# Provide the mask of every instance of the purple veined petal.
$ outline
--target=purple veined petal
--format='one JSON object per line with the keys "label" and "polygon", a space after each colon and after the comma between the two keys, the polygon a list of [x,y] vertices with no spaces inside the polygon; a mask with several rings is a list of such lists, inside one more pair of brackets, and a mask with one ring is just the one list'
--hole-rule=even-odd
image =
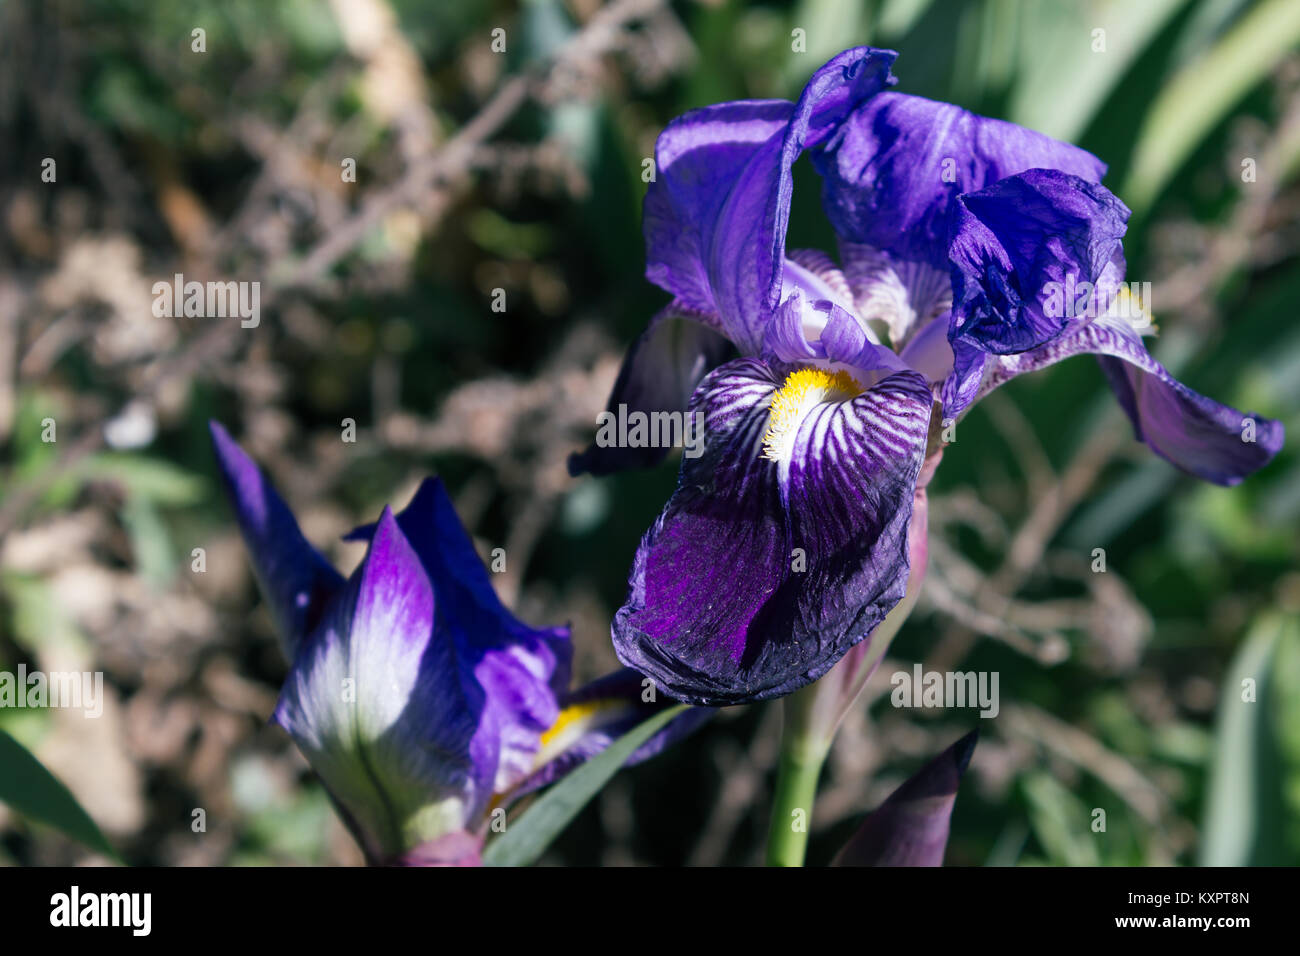
{"label": "purple veined petal", "polygon": [[941,866],[949,834],[951,814],[960,782],[976,745],[979,731],[972,731],[931,761],[890,795],[882,805],[866,817],[859,829],[832,862],[832,866]]}
{"label": "purple veined petal", "polygon": [[[473,810],[482,811],[489,793],[510,790],[532,770],[542,735],[558,716],[558,700],[568,687],[572,649],[568,627],[535,629],[515,619],[497,597],[490,576],[459,519],[440,479],[424,480],[413,499],[395,519],[432,583],[437,600],[437,625],[453,656],[458,685],[442,687],[448,718],[470,723],[473,730],[468,749],[478,778]],[[349,540],[372,534],[371,526],[350,532]]]}
{"label": "purple veined petal", "polygon": [[[678,701],[656,695],[653,682],[630,668],[621,668],[570,693],[562,702],[560,715],[544,737],[535,772],[511,793],[516,798],[561,778],[665,707],[677,705]],[[674,719],[632,753],[626,765],[631,766],[655,756],[708,722],[717,713],[714,708],[693,707]],[[645,699],[654,693],[654,700]]]}
{"label": "purple veined petal", "polygon": [[[684,460],[677,491],[641,543],[630,578],[628,602],[615,614],[614,645],[623,662],[651,678],[661,690],[681,700],[704,705],[734,704],[781,696],[820,677],[852,646],[867,636],[903,596],[908,576],[907,536],[914,486],[924,456],[931,404],[929,387],[912,371],[893,373],[864,392],[836,393],[850,384],[818,369],[803,369],[790,379],[759,360],[740,359],[719,368],[702,383],[691,406],[705,414],[706,449],[699,459]],[[786,410],[777,422],[769,413],[779,390]],[[802,403],[814,387],[834,397]]]}
{"label": "purple veined petal", "polygon": [[[703,376],[734,354],[735,348],[718,330],[716,316],[697,313],[681,302],[674,302],[655,316],[628,352],[607,404],[607,412],[615,422],[633,413],[684,413],[693,390]],[[605,475],[629,468],[648,467],[658,464],[668,453],[669,447],[661,441],[639,447],[594,442],[585,451],[571,455],[568,465],[571,474]]]}
{"label": "purple veined petal", "polygon": [[1065,358],[1084,353],[1096,354],[1121,404],[1133,425],[1137,439],[1180,469],[1198,477],[1222,485],[1234,485],[1270,462],[1283,445],[1284,429],[1282,423],[1236,410],[1199,394],[1179,382],[1148,353],[1141,336],[1129,320],[1109,314],[1064,337],[1028,353],[989,357],[990,369],[983,379],[978,392],[979,398],[1020,374],[1047,367]]}
{"label": "purple veined petal", "polygon": [[891,345],[901,353],[924,326],[951,308],[951,283],[946,269],[939,269],[924,262],[897,258],[886,252],[861,244],[842,241],[841,256],[845,264],[844,272],[857,314],[869,323],[877,323],[887,328]]}
{"label": "purple veined petal", "polygon": [[323,557],[304,538],[290,510],[258,467],[243,451],[222,426],[214,421],[209,426],[225,489],[233,507],[253,564],[255,575],[274,618],[286,657],[292,661],[300,644],[320,617],[326,605],[343,587],[344,580]]}
{"label": "purple veined petal", "polygon": [[941,270],[947,268],[946,253],[950,212],[957,195],[982,189],[1003,178],[1033,168],[1054,168],[1098,184],[1107,166],[1086,151],[1008,122],[979,116],[954,105],[887,91],[858,106],[823,150],[812,158],[824,180],[823,203],[840,239],[885,251],[899,259],[926,263]]}
{"label": "purple veined petal", "polygon": [[780,300],[785,237],[792,190],[792,165],[802,151],[820,146],[850,111],[893,81],[888,72],[896,54],[864,47],[838,54],[811,77],[796,105],[781,101],[745,101],[705,107],[680,117],[665,129],[656,146],[656,178],[646,195],[643,218],[647,249],[647,278],[697,310],[720,314],[728,335],[743,354],[757,354],[767,316]]}
{"label": "purple veined petal", "polygon": [[948,251],[953,299],[949,337],[960,362],[963,349],[1006,354],[1031,350],[1106,311],[1124,273],[1122,242],[1130,210],[1103,186],[1055,170],[1033,169],[1002,180],[981,191],[961,196],[957,201]]}

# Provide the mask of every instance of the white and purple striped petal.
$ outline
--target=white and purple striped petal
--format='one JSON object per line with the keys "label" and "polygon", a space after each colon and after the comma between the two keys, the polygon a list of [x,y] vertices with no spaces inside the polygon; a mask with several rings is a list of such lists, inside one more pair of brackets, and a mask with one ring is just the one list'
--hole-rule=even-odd
{"label": "white and purple striped petal", "polygon": [[641,544],[630,579],[628,601],[616,616],[612,634],[621,659],[673,696],[696,704],[717,705],[778,697],[817,679],[877,625],[904,594],[908,575],[907,532],[916,480],[924,455],[931,405],[930,390],[920,375],[907,371],[891,373],[865,390],[843,372],[775,367],[759,360],[739,359],[720,367],[702,383],[691,406],[704,414],[706,445],[701,458],[684,460],[676,492]]}

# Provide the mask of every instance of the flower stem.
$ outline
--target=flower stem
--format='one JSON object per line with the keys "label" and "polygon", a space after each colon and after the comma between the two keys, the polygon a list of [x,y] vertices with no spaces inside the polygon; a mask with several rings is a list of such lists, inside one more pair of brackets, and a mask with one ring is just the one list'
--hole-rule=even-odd
{"label": "flower stem", "polygon": [[803,866],[814,801],[821,770],[829,749],[829,741],[809,732],[806,719],[809,687],[782,700],[784,723],[782,734],[782,746],[767,848],[767,865],[772,866]]}

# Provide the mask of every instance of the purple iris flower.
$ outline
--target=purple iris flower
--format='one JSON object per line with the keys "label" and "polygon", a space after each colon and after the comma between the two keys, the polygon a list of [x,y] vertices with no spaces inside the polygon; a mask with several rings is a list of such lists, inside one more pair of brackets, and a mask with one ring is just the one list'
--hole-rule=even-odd
{"label": "purple iris flower", "polygon": [[[1282,426],[1207,400],[1174,380],[1141,344],[1146,307],[1126,294],[1121,241],[1130,212],[1100,182],[1106,166],[1088,152],[1015,125],[891,90],[894,52],[859,47],[836,56],[814,74],[798,100],[728,102],[690,112],[669,124],[656,143],[656,172],[643,206],[648,278],[675,296],[631,348],[610,399],[609,409],[699,414],[705,428],[702,454],[683,457],[677,490],[641,542],[612,631],[618,656],[682,701],[727,705],[781,696],[816,680],[875,629],[904,595],[909,577],[909,526],[938,457],[939,424],[962,415],[980,396],[1015,376],[1081,352],[1096,352],[1139,438],[1176,466],[1208,480],[1232,485],[1270,460],[1282,443]],[[840,266],[822,251],[785,250],[794,161],[806,150],[824,181],[823,205],[840,241]],[[658,461],[664,449],[593,447],[571,460],[571,471],[601,474]]]}
{"label": "purple iris flower", "polygon": [[[641,675],[625,670],[569,693],[571,647],[568,627],[534,629],[516,620],[501,604],[440,480],[426,479],[406,509],[396,515],[387,507],[376,524],[356,529],[347,537],[369,541],[365,559],[346,581],[304,538],[291,512],[259,469],[219,424],[211,424],[212,437],[225,485],[291,665],[273,719],[294,738],[371,862],[475,863],[494,813],[515,798],[561,776],[665,705],[646,693]],[[709,710],[688,710],[633,754],[630,763],[646,758],[708,718]]]}

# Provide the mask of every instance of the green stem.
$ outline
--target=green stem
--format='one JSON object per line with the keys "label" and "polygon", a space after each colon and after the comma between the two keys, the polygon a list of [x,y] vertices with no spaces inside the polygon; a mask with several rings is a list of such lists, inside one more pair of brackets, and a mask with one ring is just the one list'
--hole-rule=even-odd
{"label": "green stem", "polygon": [[772,866],[803,866],[814,802],[821,770],[829,749],[829,741],[808,732],[806,699],[808,688],[787,698],[782,702],[784,721],[781,753],[767,848],[767,865]]}

